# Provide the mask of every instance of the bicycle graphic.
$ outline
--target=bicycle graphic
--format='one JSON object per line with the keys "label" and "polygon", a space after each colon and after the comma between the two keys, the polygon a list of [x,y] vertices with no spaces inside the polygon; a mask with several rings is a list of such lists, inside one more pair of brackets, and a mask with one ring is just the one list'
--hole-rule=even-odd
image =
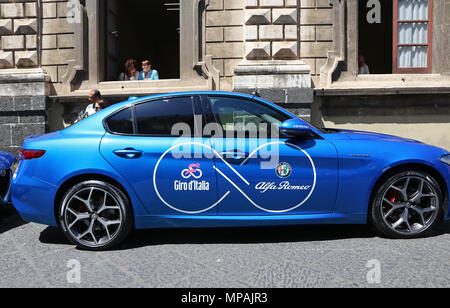
{"label": "bicycle graphic", "polygon": [[200,169],[200,164],[198,163],[194,164],[189,165],[188,169],[186,169],[182,170],[181,176],[186,179],[190,178],[191,176],[197,179],[198,179],[202,177],[202,172]]}

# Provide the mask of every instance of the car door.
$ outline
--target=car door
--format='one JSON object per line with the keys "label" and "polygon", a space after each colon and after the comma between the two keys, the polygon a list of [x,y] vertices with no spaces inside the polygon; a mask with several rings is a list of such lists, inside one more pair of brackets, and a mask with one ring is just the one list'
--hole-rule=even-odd
{"label": "car door", "polygon": [[114,114],[106,120],[107,132],[101,142],[100,151],[103,156],[131,185],[151,215],[217,215],[217,189],[213,155],[208,143],[210,139],[195,135],[196,125],[195,108],[200,104],[194,104],[198,97],[194,96],[180,96],[169,98],[163,98],[133,105]]}
{"label": "car door", "polygon": [[223,130],[223,137],[217,136],[212,139],[212,146],[219,155],[215,160],[217,174],[219,195],[228,195],[219,204],[219,215],[266,215],[331,213],[335,202],[338,184],[338,160],[335,146],[319,136],[300,139],[278,138],[280,124],[293,116],[277,108],[261,101],[237,97],[212,95],[202,100],[204,108],[214,114],[216,121]]}

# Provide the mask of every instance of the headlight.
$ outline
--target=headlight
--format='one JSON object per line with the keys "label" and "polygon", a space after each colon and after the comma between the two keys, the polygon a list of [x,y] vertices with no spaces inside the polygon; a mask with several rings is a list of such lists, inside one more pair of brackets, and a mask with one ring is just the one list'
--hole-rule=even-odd
{"label": "headlight", "polygon": [[450,154],[448,154],[441,157],[441,162],[442,162],[450,166]]}

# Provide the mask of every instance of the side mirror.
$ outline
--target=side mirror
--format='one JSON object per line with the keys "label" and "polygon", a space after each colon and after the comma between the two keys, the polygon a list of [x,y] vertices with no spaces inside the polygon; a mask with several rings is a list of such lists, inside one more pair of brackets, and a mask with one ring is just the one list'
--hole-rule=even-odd
{"label": "side mirror", "polygon": [[280,135],[284,137],[291,138],[302,137],[306,137],[314,135],[314,133],[311,127],[305,122],[299,119],[291,119],[282,123],[280,127]]}

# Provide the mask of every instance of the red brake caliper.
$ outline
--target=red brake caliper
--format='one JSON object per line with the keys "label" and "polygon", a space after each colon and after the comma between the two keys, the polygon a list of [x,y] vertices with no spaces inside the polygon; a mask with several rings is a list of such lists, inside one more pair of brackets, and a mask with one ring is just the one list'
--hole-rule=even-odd
{"label": "red brake caliper", "polygon": [[[397,201],[398,197],[398,192],[391,190],[388,195],[387,198],[391,203],[395,203]],[[388,210],[392,208],[393,207],[389,204],[386,204],[386,207]]]}

